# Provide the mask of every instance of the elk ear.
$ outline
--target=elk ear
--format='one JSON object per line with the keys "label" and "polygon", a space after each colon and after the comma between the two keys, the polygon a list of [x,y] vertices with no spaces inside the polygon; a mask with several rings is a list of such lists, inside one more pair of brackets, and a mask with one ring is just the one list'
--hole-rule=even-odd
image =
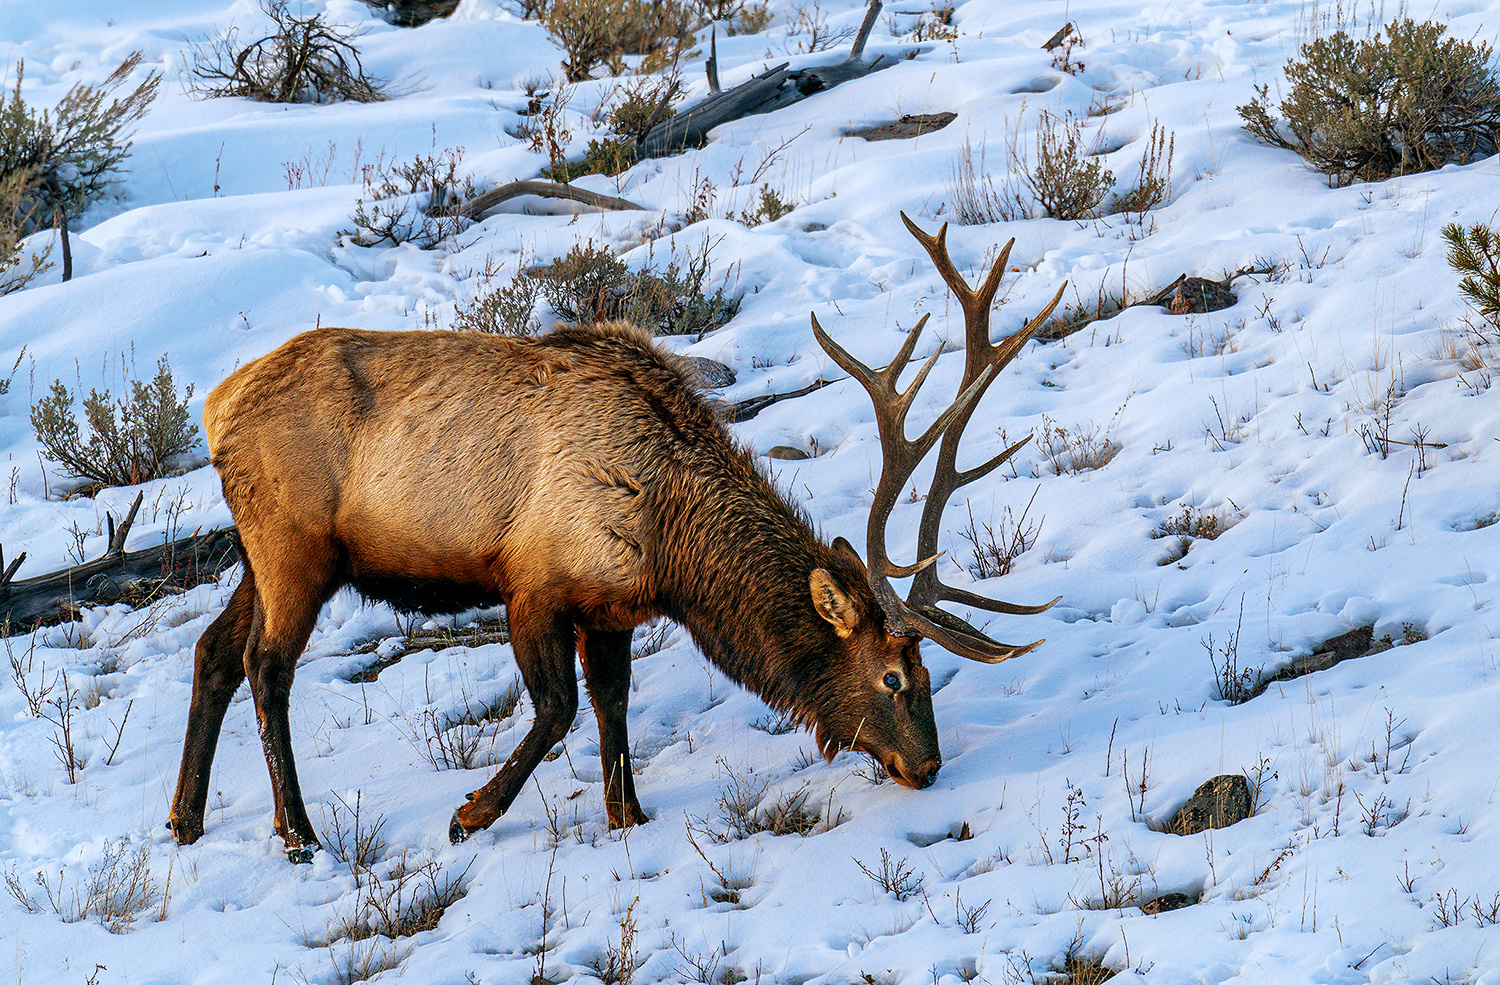
{"label": "elk ear", "polygon": [[825,569],[819,568],[812,571],[809,580],[813,605],[818,614],[832,625],[840,637],[846,638],[853,633],[859,622],[859,615],[855,605],[832,574]]}
{"label": "elk ear", "polygon": [[862,578],[868,578],[868,573],[865,564],[848,540],[840,536],[835,538],[831,545],[835,552],[840,554],[853,564]]}

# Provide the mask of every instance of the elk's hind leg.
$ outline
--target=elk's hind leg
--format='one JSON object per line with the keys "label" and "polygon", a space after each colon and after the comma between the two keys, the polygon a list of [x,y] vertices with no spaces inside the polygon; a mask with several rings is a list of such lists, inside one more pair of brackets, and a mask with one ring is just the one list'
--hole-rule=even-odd
{"label": "elk's hind leg", "polygon": [[624,828],[649,821],[637,800],[630,763],[626,717],[628,706],[631,667],[630,654],[631,631],[584,630],[579,634],[578,653],[599,727],[601,756],[604,774],[606,811],[610,828]]}
{"label": "elk's hind leg", "polygon": [[255,608],[254,572],[245,564],[241,581],[232,594],[226,608],[203,633],[196,647],[193,686],[179,778],[167,825],[180,845],[192,844],[201,838],[212,762],[225,713],[234,693],[245,678],[245,652]]}
{"label": "elk's hind leg", "polygon": [[332,556],[332,551],[304,543],[292,543],[270,560],[257,558],[258,589],[249,642],[244,653],[244,667],[255,701],[259,730],[267,762],[275,804],[275,830],[284,840],[286,854],[292,862],[309,862],[319,846],[301,796],[290,735],[289,700],[296,662],[307,642],[323,603],[331,596],[336,586],[331,571],[320,570],[310,559]]}
{"label": "elk's hind leg", "polygon": [[507,615],[516,659],[535,711],[534,723],[497,775],[455,812],[448,829],[451,842],[462,842],[471,832],[488,827],[507,810],[546,752],[565,737],[577,713],[578,697],[573,661],[576,631],[571,617],[515,597],[508,602]]}

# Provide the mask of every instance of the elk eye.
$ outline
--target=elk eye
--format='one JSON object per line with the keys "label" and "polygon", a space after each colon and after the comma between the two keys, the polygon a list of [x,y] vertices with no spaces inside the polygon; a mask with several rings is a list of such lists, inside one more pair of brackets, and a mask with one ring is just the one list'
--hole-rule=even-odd
{"label": "elk eye", "polygon": [[894,692],[901,690],[901,679],[895,672],[887,672],[883,679],[884,687]]}

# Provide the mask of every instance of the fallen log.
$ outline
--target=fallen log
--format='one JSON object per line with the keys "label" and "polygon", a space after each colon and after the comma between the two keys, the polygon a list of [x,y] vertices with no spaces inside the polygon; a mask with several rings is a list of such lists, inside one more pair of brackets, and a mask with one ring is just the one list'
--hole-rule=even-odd
{"label": "fallen log", "polygon": [[484,193],[456,206],[439,207],[428,210],[430,216],[457,216],[474,221],[486,212],[507,200],[528,195],[550,198],[570,200],[608,211],[633,210],[645,211],[645,207],[624,199],[577,188],[570,185],[533,179],[513,181]]}
{"label": "fallen log", "polygon": [[643,158],[667,156],[706,143],[709,132],[719,125],[753,115],[768,113],[814,94],[894,63],[881,56],[867,63],[862,58],[865,43],[882,7],[881,0],[870,0],[865,18],[846,59],[836,63],[788,70],[789,63],[782,63],[728,90],[719,91],[716,48],[706,67],[709,79],[710,95],[652,127],[638,142],[637,153]]}
{"label": "fallen log", "polygon": [[732,423],[744,422],[754,418],[764,409],[778,402],[806,395],[848,377],[839,377],[832,380],[819,379],[811,384],[793,391],[760,395],[727,404],[724,413],[727,420]]}
{"label": "fallen log", "polygon": [[[6,635],[77,617],[78,609],[84,605],[102,605],[125,599],[145,599],[159,590],[184,589],[217,577],[240,559],[237,531],[231,526],[132,552],[113,550],[100,558],[37,577],[0,583],[0,620]],[[118,544],[123,544],[128,522],[115,531]]]}

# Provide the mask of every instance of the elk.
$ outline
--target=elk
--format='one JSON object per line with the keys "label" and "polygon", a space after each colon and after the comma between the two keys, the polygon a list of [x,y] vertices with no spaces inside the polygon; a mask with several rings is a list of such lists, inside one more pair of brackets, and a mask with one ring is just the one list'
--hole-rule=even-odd
{"label": "elk", "polygon": [[[872,755],[898,783],[918,789],[931,785],[941,764],[928,675],[918,649],[923,636],[962,656],[993,664],[1033,649],[996,642],[934,603],[947,599],[997,612],[1037,613],[1054,604],[1014,605],[940,585],[928,559],[902,567],[888,558],[884,526],[900,492],[924,454],[941,439],[940,467],[924,514],[921,543],[931,546],[947,496],[1012,457],[1024,440],[979,467],[958,472],[953,456],[977,400],[1059,301],[997,345],[988,340],[989,310],[1009,253],[1008,244],[978,291],[970,288],[947,257],[946,227],[929,237],[903,216],[964,306],[969,353],[961,394],[917,439],[906,438],[904,420],[941,347],[904,391],[896,389],[926,322],[925,315],[887,368],[872,371],[832,341],[813,317],[812,330],[833,359],[865,387],[874,403],[884,458],[867,530],[869,567],[843,537],[826,545],[730,435],[684,361],[657,348],[643,331],[628,325],[567,326],[531,339],[432,331],[375,332],[330,328],[307,332],[229,375],[204,403],[204,431],[243,545],[243,574],[227,605],[198,641],[181,769],[168,825],[181,845],[201,838],[215,744],[232,694],[248,677],[273,791],[275,829],[292,861],[307,861],[319,846],[298,785],[287,715],[294,669],[322,605],[343,586],[410,611],[439,613],[504,602],[516,661],[535,712],[531,727],[499,772],[454,812],[448,834],[457,842],[502,816],[546,752],[565,737],[578,709],[575,651],[598,722],[608,824],[617,828],[645,822],[629,766],[626,724],[632,628],[662,615],[684,625],[709,661],[811,732],[825,758],[850,748]],[[909,600],[899,599],[889,579],[918,574]]]}

